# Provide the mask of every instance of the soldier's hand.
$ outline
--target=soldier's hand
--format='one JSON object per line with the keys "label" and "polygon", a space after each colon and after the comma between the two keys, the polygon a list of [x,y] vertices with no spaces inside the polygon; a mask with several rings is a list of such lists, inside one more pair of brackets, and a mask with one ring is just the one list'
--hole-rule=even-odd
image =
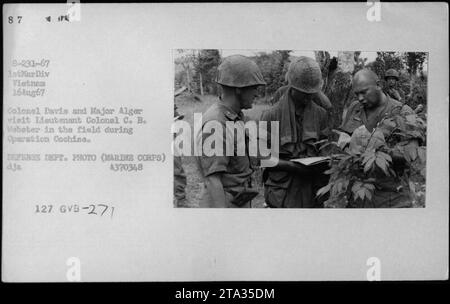
{"label": "soldier's hand", "polygon": [[399,101],[401,101],[401,97],[397,90],[393,90],[392,92],[394,96],[394,98],[398,100]]}

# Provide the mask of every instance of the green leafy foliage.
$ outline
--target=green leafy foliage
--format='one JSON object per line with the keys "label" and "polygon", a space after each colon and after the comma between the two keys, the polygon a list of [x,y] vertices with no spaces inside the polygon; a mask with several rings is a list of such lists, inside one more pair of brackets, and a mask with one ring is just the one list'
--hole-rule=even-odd
{"label": "green leafy foliage", "polygon": [[427,103],[427,80],[426,71],[424,71],[424,67],[428,60],[426,52],[406,52],[402,53],[398,52],[377,52],[377,56],[376,60],[367,64],[366,67],[371,69],[379,76],[381,86],[385,88],[386,84],[384,78],[386,71],[391,68],[399,71],[400,75],[398,87],[404,91],[406,95],[406,103],[414,109],[421,103],[424,107]]}
{"label": "green leafy foliage", "polygon": [[[340,133],[340,142],[325,143],[341,150],[339,154],[333,156],[330,161],[330,169],[324,172],[330,176],[329,183],[317,191],[317,196],[323,196],[328,195],[328,199],[324,202],[324,206],[330,208],[360,207],[371,201],[379,187],[378,180],[388,176],[399,183],[398,189],[408,194],[415,207],[423,207],[425,202],[425,190],[426,144],[425,138],[426,132],[426,124],[425,120],[416,115],[396,112],[384,118],[371,133],[363,126],[354,131],[350,139],[348,147],[344,147],[343,143],[348,142],[348,138]],[[395,161],[404,161],[404,165],[400,170],[393,165]]]}
{"label": "green leafy foliage", "polygon": [[290,50],[278,50],[270,53],[262,52],[258,53],[255,57],[252,58],[258,65],[267,84],[264,88],[260,88],[264,90],[264,95],[268,96],[273,94],[281,87],[286,84],[285,80],[285,76],[290,62]]}
{"label": "green leafy foliage", "polygon": [[199,81],[199,75],[202,74],[202,85],[204,89],[205,93],[213,94],[217,94],[218,89],[215,80],[217,72],[217,68],[220,64],[221,58],[219,51],[215,49],[203,49],[198,52],[197,59],[195,62],[195,69],[196,73],[193,79]]}

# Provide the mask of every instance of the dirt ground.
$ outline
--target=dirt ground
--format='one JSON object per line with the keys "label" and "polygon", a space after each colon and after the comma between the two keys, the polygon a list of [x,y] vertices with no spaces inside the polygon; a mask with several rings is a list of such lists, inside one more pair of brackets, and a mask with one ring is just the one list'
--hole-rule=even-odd
{"label": "dirt ground", "polygon": [[[179,114],[184,115],[183,120],[193,125],[193,113],[203,113],[214,103],[219,99],[215,96],[207,95],[198,97],[202,100],[195,99],[186,94],[175,97],[175,102]],[[186,207],[194,208],[199,206],[198,205],[201,193],[201,184],[202,180],[195,161],[194,157],[182,157],[182,164],[187,177],[187,183],[186,194],[188,203]],[[257,168],[252,177],[253,179],[252,184],[259,190],[259,194],[252,202],[252,207],[257,208],[264,208],[264,191],[261,178],[263,173]],[[269,107],[269,105],[257,101],[251,109],[243,111],[245,115],[251,119],[258,119],[263,111]]]}

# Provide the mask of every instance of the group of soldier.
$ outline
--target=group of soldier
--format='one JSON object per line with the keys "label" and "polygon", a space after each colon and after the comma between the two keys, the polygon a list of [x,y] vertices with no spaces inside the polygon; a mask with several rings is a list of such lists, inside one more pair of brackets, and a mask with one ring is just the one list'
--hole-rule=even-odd
{"label": "group of soldier", "polygon": [[[328,182],[323,171],[291,161],[299,158],[319,156],[321,152],[316,143],[328,137],[330,133],[328,119],[329,111],[332,107],[329,98],[322,92],[323,82],[320,66],[314,59],[307,57],[300,57],[290,63],[286,76],[287,85],[280,88],[275,94],[272,100],[272,107],[261,114],[260,121],[276,121],[279,125],[279,157],[276,166],[264,168],[262,176],[264,187],[265,206],[272,208],[312,208],[321,207],[321,201],[316,195],[317,190]],[[196,161],[203,180],[200,207],[239,208],[247,208],[252,206],[251,202],[258,192],[252,186],[252,174],[257,163],[247,156],[230,155],[226,156],[203,156],[196,156]],[[404,103],[404,93],[395,86],[399,74],[394,70],[387,70],[386,75],[387,88],[382,88],[376,73],[364,68],[354,75],[352,85],[356,100],[350,104],[343,115],[343,120],[339,130],[350,135],[363,124],[370,133],[384,117],[394,111],[413,113],[412,109]],[[225,58],[218,68],[217,82],[221,89],[220,99],[203,114],[203,125],[213,120],[225,125],[228,121],[237,122],[245,120],[242,110],[249,109],[258,95],[258,87],[266,85],[262,74],[255,62],[245,56],[235,55]],[[372,207],[388,207],[405,206],[408,199],[398,192],[396,181],[391,179],[380,184],[375,191]],[[184,187],[187,182],[179,159],[175,159],[175,179],[174,188],[176,201],[181,205],[186,200]],[[201,132],[199,136],[205,141],[211,133]]]}

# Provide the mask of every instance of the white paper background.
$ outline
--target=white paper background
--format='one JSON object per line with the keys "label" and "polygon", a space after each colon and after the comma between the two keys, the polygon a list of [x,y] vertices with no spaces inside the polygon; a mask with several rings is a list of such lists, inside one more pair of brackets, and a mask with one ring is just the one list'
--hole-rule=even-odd
{"label": "white paper background", "polygon": [[[50,58],[50,76],[45,98],[11,98],[10,80],[4,77],[4,110],[10,106],[51,106],[55,107],[130,106],[143,108],[148,124],[130,137],[97,137],[92,145],[4,145],[4,154],[17,152],[42,153],[165,153],[170,156],[170,129],[173,112],[173,73],[172,49],[181,48],[400,51],[429,51],[427,200],[425,209],[393,210],[238,210],[173,209],[172,204],[172,162],[146,164],[143,173],[117,173],[110,171],[106,164],[47,163],[25,164],[26,169],[20,172],[3,171],[3,229],[2,280],[7,281],[66,281],[67,258],[76,256],[81,260],[81,281],[319,280],[366,280],[366,260],[373,255],[381,260],[381,280],[444,279],[448,276],[448,7],[442,3],[382,3],[381,22],[367,22],[366,15],[368,7],[365,3],[285,4],[81,4],[81,22],[46,22],[44,16],[66,14],[67,5],[4,5],[4,76],[12,59]],[[73,203],[78,202],[110,203],[116,207],[114,219],[58,214],[37,216],[33,213],[36,203]],[[23,15],[22,24],[8,25],[8,15]]]}

